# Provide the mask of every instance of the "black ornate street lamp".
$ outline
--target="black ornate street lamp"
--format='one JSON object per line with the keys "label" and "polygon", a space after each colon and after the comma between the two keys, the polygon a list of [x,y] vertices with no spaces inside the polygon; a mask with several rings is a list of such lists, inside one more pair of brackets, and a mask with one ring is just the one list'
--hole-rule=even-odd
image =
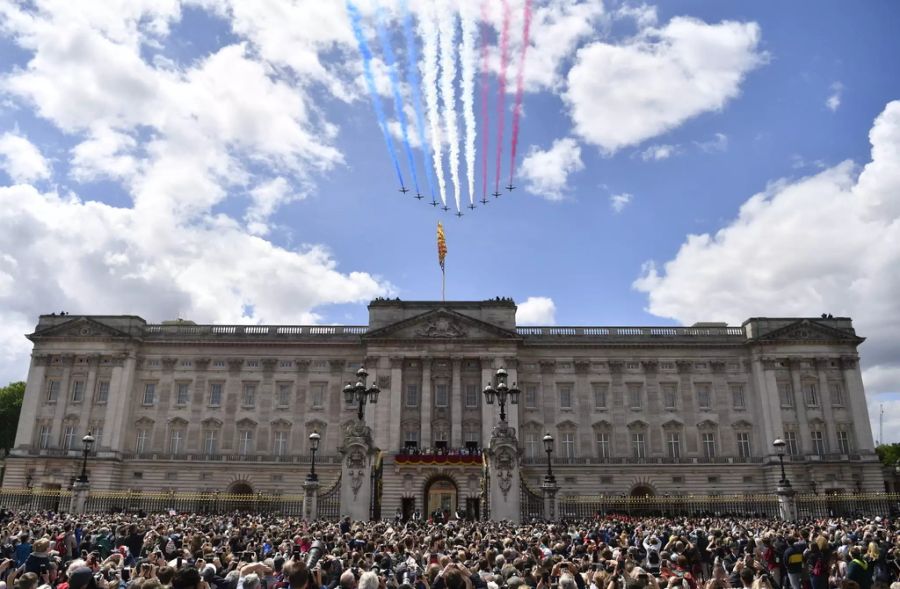
{"label": "black ornate street lamp", "polygon": [[354,401],[358,403],[358,419],[362,422],[364,415],[364,406],[367,402],[376,404],[380,390],[375,383],[366,389],[366,382],[368,374],[364,367],[360,367],[360,369],[356,372],[357,380],[356,384],[348,383],[343,389],[346,403],[351,405]]}
{"label": "black ornate street lamp", "polygon": [[94,437],[93,437],[90,432],[82,438],[82,442],[83,448],[82,452],[83,456],[82,467],[80,476],[76,480],[77,482],[85,484],[88,483],[87,466],[87,459],[90,452],[95,441]]}
{"label": "black ornate street lamp", "polygon": [[313,431],[309,436],[311,456],[312,456],[311,463],[311,469],[306,479],[311,482],[317,481],[317,475],[315,472],[315,458],[318,448],[321,436],[317,431]]}
{"label": "black ornate street lamp", "polygon": [[552,472],[552,464],[551,455],[553,451],[554,439],[548,431],[543,438],[544,449],[547,455],[547,473],[545,476],[545,483],[550,484],[555,484],[555,478]]}
{"label": "black ornate street lamp", "polygon": [[780,438],[778,438],[771,443],[775,449],[779,459],[781,474],[781,479],[778,484],[783,487],[789,487],[791,486],[786,476],[783,460],[785,452],[786,442]]}
{"label": "black ornate street lamp", "polygon": [[492,386],[491,382],[484,387],[483,392],[487,404],[493,404],[496,396],[500,409],[500,421],[505,423],[506,419],[505,405],[508,397],[511,404],[518,404],[518,400],[520,391],[514,382],[511,389],[506,385],[508,374],[504,368],[499,368],[495,374],[495,382]]}

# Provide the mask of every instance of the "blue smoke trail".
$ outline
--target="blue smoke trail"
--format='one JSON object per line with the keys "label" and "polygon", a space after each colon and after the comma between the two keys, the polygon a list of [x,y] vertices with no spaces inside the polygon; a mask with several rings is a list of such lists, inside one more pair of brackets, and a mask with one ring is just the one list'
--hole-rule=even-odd
{"label": "blue smoke trail", "polygon": [[418,69],[419,63],[412,17],[406,0],[401,0],[400,4],[403,17],[403,23],[405,32],[406,44],[408,77],[411,88],[412,99],[416,117],[416,122],[419,140],[423,152],[425,163],[426,178],[433,200],[435,196],[435,180],[431,153],[426,142],[424,111],[422,102],[421,83]]}
{"label": "blue smoke trail", "polygon": [[360,12],[351,0],[347,0],[346,5],[351,21],[355,37],[358,43],[360,53],[363,59],[364,74],[375,114],[383,134],[387,149],[395,168],[398,179],[402,187],[405,185],[399,163],[387,125],[383,107],[376,86],[371,64],[372,55],[362,29]]}
{"label": "blue smoke trail", "polygon": [[407,123],[403,105],[397,73],[396,61],[392,50],[390,37],[384,21],[384,15],[380,3],[376,1],[376,24],[391,85],[393,97],[395,113],[400,124],[402,137],[417,196],[420,192],[413,152],[409,142]]}

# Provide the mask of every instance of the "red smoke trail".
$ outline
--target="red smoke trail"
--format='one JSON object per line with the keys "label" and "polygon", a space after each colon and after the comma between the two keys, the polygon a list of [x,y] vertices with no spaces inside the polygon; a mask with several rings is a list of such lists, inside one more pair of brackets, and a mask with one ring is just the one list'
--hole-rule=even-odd
{"label": "red smoke trail", "polygon": [[521,53],[517,73],[517,84],[513,114],[511,149],[510,180],[508,185],[512,186],[515,169],[517,149],[520,125],[520,118],[523,94],[523,88],[524,68],[526,53],[529,43],[530,26],[532,15],[531,8],[532,0],[526,0],[524,10],[524,20]]}
{"label": "red smoke trail", "polygon": [[506,77],[508,62],[508,53],[510,9],[509,10],[508,0],[502,0],[502,8],[503,12],[502,25],[500,39],[500,56],[501,60],[498,84],[499,86],[497,107],[498,127],[496,154],[495,187],[495,192],[499,192],[500,175],[505,113],[504,107],[506,88]]}
{"label": "red smoke trail", "polygon": [[481,7],[481,28],[480,51],[481,62],[480,83],[481,115],[483,129],[481,135],[482,139],[481,158],[481,169],[483,180],[483,195],[482,200],[486,201],[488,178],[488,152],[489,142],[488,138],[489,124],[488,79],[488,58],[487,37],[488,27],[487,23],[488,19],[487,14],[487,0],[482,0]]}

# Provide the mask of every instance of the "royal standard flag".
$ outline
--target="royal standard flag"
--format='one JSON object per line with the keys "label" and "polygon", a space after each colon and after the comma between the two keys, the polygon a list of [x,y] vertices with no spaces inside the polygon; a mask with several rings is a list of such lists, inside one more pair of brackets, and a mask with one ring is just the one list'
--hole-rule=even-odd
{"label": "royal standard flag", "polygon": [[447,249],[444,231],[441,223],[438,221],[437,230],[437,245],[439,264],[443,272],[444,271],[445,265],[445,258],[447,253]]}

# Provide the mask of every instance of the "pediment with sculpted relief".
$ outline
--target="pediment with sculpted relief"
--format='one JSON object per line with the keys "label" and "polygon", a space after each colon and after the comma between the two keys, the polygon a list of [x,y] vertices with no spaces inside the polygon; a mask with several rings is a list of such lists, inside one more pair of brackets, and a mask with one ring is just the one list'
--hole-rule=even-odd
{"label": "pediment with sculpted relief", "polygon": [[367,340],[380,339],[459,340],[465,339],[474,340],[518,339],[518,335],[514,332],[480,320],[456,312],[445,308],[440,308],[369,332],[363,338]]}
{"label": "pediment with sculpted relief", "polygon": [[796,342],[807,342],[838,343],[848,342],[857,344],[863,342],[865,338],[860,337],[852,333],[834,328],[811,319],[803,319],[774,330],[755,339],[760,342],[771,343]]}
{"label": "pediment with sculpted relief", "polygon": [[126,333],[94,320],[87,317],[77,317],[67,322],[38,331],[29,336],[31,339],[51,337],[56,338],[130,338],[131,336]]}

